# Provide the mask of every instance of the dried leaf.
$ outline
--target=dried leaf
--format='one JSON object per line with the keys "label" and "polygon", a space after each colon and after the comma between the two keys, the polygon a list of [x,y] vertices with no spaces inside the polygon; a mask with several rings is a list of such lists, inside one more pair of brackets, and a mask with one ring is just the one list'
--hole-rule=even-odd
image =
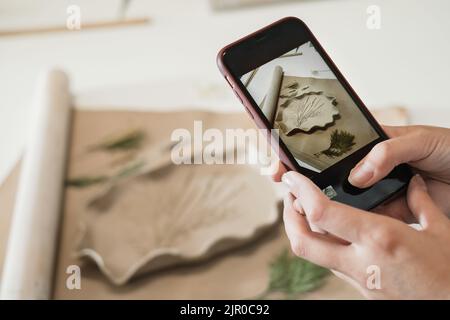
{"label": "dried leaf", "polygon": [[97,150],[109,151],[126,150],[135,149],[139,148],[142,144],[143,140],[145,139],[145,135],[144,131],[140,130],[135,130],[118,137],[109,139],[91,148],[92,151]]}
{"label": "dried leaf", "polygon": [[86,176],[82,177],[73,178],[66,180],[66,186],[72,187],[81,188],[87,187],[96,184],[103,183],[109,179],[107,176],[95,176],[93,177]]}
{"label": "dried leaf", "polygon": [[276,292],[279,292],[284,294],[286,298],[290,299],[294,298],[303,293],[312,291],[323,285],[326,278],[329,274],[329,270],[314,264],[298,257],[290,255],[286,248],[273,262],[270,267],[270,279],[268,287],[264,293],[259,298],[263,299]]}
{"label": "dried leaf", "polygon": [[338,157],[350,151],[355,144],[354,139],[355,141],[355,136],[352,134],[344,130],[334,130],[330,136],[330,144],[329,148],[320,152],[315,155],[319,156],[322,154],[332,158]]}

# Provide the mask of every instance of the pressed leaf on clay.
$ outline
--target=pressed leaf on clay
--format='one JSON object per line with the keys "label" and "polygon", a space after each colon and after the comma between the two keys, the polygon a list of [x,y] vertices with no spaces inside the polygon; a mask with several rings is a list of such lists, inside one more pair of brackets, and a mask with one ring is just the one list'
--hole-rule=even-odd
{"label": "pressed leaf on clay", "polygon": [[334,122],[335,117],[339,115],[336,98],[328,95],[322,91],[308,86],[300,86],[298,82],[292,77],[285,77],[280,92],[279,108],[276,119],[276,126],[286,134],[291,135],[299,132],[303,132],[307,133],[316,128],[324,128]]}

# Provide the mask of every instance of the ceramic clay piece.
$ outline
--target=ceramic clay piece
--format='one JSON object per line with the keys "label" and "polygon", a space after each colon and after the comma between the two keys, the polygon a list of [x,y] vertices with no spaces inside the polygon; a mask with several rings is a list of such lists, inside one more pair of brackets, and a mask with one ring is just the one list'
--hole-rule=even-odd
{"label": "ceramic clay piece", "polygon": [[339,111],[336,106],[337,102],[335,98],[328,95],[324,92],[316,89],[311,86],[300,86],[298,81],[293,77],[288,77],[283,80],[282,88],[280,94],[280,99],[279,110],[277,116],[277,125],[285,134],[290,135],[299,132],[303,132],[307,133],[316,128],[324,128],[334,122],[335,116],[339,115]]}
{"label": "ceramic clay piece", "polygon": [[118,183],[110,197],[105,198],[103,191],[98,194],[105,203],[88,207],[80,232],[80,240],[76,250],[77,256],[91,258],[113,284],[122,285],[138,274],[206,258],[250,240],[268,227],[273,225],[278,219],[278,200],[269,179],[261,175],[256,168],[249,166],[193,165],[170,165]]}

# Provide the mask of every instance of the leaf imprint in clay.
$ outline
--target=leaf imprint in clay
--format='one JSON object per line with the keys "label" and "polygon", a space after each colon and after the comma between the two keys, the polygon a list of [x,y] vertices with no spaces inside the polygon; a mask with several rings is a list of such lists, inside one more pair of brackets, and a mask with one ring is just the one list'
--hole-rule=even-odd
{"label": "leaf imprint in clay", "polygon": [[324,128],[328,125],[334,122],[335,116],[339,115],[336,98],[326,94],[322,91],[306,86],[301,87],[297,82],[288,82],[283,84],[280,94],[279,109],[276,119],[276,126],[286,134],[291,135],[300,132],[308,133],[313,129],[320,128]]}

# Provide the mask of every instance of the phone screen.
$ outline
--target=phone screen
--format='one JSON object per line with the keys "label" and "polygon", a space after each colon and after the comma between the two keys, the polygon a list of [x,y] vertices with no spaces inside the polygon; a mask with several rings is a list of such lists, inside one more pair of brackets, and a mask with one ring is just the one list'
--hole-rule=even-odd
{"label": "phone screen", "polygon": [[312,43],[308,41],[300,46],[243,75],[240,79],[273,128],[278,130],[279,136],[301,167],[320,173],[360,149],[379,138],[379,134],[374,129],[346,90],[317,51]]}

